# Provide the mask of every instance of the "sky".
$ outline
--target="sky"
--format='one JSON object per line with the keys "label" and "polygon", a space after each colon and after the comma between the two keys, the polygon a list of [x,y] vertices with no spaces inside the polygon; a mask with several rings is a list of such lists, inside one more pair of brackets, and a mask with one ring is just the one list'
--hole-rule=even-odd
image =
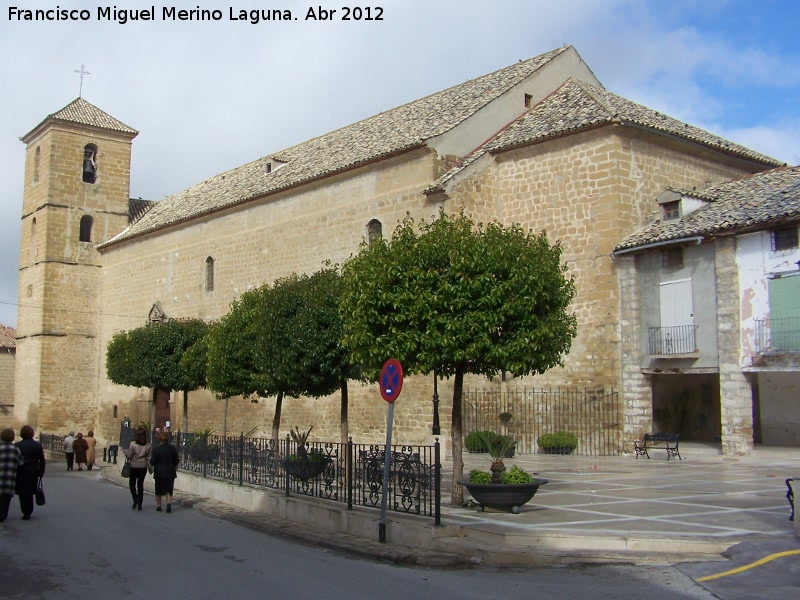
{"label": "sky", "polygon": [[[0,4],[0,287],[0,324],[16,326],[18,269],[25,145],[18,139],[79,96],[140,132],[133,142],[130,197],[157,200],[230,169],[394,107],[567,44],[574,46],[607,90],[793,165],[800,163],[800,2],[789,0],[558,0],[377,0],[373,1],[207,0],[119,0],[107,3],[76,0],[14,0]],[[88,20],[19,21],[19,10],[84,10]],[[154,8],[156,19],[135,21],[100,17],[98,7],[133,10]],[[220,10],[220,20],[180,20],[163,17],[170,8]],[[258,9],[290,11],[292,20],[259,20],[237,17]],[[321,7],[327,11],[327,20],[306,18]]]}

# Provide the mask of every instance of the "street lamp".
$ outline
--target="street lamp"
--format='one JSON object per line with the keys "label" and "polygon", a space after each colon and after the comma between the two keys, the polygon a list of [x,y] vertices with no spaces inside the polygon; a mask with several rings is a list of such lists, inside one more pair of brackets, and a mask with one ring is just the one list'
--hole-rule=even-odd
{"label": "street lamp", "polygon": [[437,382],[437,374],[434,368],[434,381],[433,404],[433,420],[432,435],[440,435],[440,431],[439,414],[438,406],[439,400]]}

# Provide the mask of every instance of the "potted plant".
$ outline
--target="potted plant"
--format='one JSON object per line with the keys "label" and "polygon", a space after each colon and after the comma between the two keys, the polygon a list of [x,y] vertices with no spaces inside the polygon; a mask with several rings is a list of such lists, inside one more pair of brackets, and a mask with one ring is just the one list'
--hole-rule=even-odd
{"label": "potted plant", "polygon": [[296,446],[296,452],[290,454],[284,462],[284,468],[290,476],[301,481],[306,481],[320,475],[331,461],[320,449],[316,448],[308,449],[308,438],[313,427],[313,425],[306,431],[302,432],[295,426],[290,432],[290,437]]}
{"label": "potted plant", "polygon": [[497,436],[492,440],[482,432],[478,432],[487,448],[492,460],[489,472],[477,470],[471,471],[469,480],[457,482],[464,486],[473,498],[480,506],[480,510],[499,512],[510,512],[516,514],[520,513],[520,507],[531,499],[541,485],[548,483],[548,479],[536,478],[515,465],[507,471],[503,459],[517,442],[508,436]]}
{"label": "potted plant", "polygon": [[494,447],[501,449],[505,448],[502,458],[510,458],[514,456],[516,445],[516,441],[509,436],[497,434],[491,431],[473,431],[466,436],[464,443],[465,448],[470,452],[475,453],[484,453],[491,452]]}
{"label": "potted plant", "polygon": [[537,440],[537,444],[545,453],[554,454],[569,454],[574,451],[578,444],[578,437],[571,433],[566,431],[556,431],[558,432],[540,435]]}

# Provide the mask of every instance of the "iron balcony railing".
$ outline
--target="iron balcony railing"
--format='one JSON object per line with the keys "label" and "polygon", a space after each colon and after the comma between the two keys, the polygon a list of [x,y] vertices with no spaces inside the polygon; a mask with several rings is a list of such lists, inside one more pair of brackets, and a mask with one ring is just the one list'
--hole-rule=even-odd
{"label": "iron balcony railing", "polygon": [[696,334],[697,326],[693,325],[686,325],[682,326],[660,327],[652,327],[648,328],[648,343],[650,355],[665,355],[688,354],[693,353],[697,351],[696,342]]}
{"label": "iron balcony railing", "polygon": [[800,317],[755,320],[755,341],[756,351],[760,353],[779,352],[800,352]]}

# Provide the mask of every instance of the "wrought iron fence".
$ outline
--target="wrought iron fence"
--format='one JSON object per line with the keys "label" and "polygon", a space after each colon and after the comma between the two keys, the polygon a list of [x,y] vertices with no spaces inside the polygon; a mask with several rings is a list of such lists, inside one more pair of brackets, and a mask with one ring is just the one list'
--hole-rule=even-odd
{"label": "wrought iron fence", "polygon": [[43,447],[44,451],[52,453],[64,454],[64,437],[56,434],[49,434],[43,433],[39,435],[39,440]]}
{"label": "wrought iron fence", "polygon": [[[282,490],[288,495],[293,494],[309,496],[347,504],[349,510],[355,505],[380,509],[383,483],[385,446],[349,443],[311,442],[301,446],[288,438],[278,441],[237,436],[204,435],[179,432],[173,436],[181,458],[180,469],[205,477],[213,477],[237,483]],[[440,481],[441,477],[440,446],[438,442],[433,446],[392,446],[387,494],[387,510],[432,517],[438,526],[441,518],[441,502]]]}
{"label": "wrought iron fence", "polygon": [[773,319],[755,320],[756,352],[800,352],[800,318],[781,318]]}
{"label": "wrought iron fence", "polygon": [[532,454],[538,451],[537,439],[543,434],[566,431],[578,436],[578,445],[574,452],[583,455],[617,455],[622,453],[622,407],[617,391],[604,389],[586,390],[551,389],[547,390],[516,390],[508,393],[494,390],[465,390],[463,397],[463,432],[465,437],[474,431],[487,431],[512,437],[516,442],[515,453]]}
{"label": "wrought iron fence", "polygon": [[682,326],[662,327],[648,327],[648,342],[650,355],[661,355],[684,354],[692,353],[696,352],[696,334],[697,326],[691,325],[686,325]]}

